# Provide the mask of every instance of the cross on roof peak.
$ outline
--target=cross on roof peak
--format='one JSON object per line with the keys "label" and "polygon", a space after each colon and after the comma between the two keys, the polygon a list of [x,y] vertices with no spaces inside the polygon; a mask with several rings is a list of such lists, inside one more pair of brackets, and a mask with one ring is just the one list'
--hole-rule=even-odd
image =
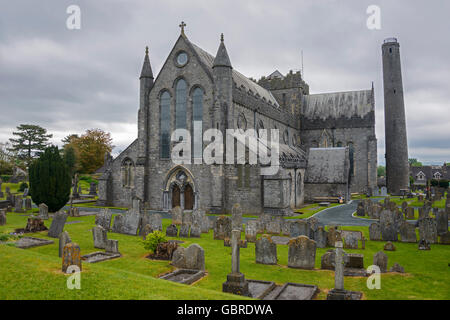
{"label": "cross on roof peak", "polygon": [[184,28],[187,26],[185,22],[183,20],[179,26],[181,29],[181,34],[185,35],[183,34],[186,34],[184,32]]}

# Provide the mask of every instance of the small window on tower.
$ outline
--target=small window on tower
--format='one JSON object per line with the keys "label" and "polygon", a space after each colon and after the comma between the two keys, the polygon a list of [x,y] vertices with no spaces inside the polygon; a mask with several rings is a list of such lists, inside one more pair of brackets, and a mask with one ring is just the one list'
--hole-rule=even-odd
{"label": "small window on tower", "polygon": [[392,53],[392,48],[391,49],[390,47],[389,52]]}

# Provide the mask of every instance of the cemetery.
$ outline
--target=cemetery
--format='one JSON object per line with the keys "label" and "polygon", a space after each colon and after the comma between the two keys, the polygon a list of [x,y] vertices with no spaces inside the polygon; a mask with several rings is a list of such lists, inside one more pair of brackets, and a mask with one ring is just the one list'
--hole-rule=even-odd
{"label": "cemetery", "polygon": [[[195,297],[199,299],[317,300],[328,299],[449,299],[449,289],[445,284],[450,282],[448,270],[449,248],[448,216],[439,208],[441,199],[432,203],[425,202],[415,209],[422,212],[418,221],[407,219],[409,208],[418,203],[418,199],[409,199],[406,205],[401,197],[373,198],[357,199],[352,219],[367,220],[369,225],[352,227],[324,225],[314,216],[281,218],[245,215],[237,204],[229,215],[211,215],[202,210],[186,211],[176,208],[168,215],[143,210],[137,197],[129,210],[116,211],[112,208],[96,208],[78,207],[80,216],[71,216],[64,212],[48,213],[43,205],[34,205],[32,209],[11,207],[1,210],[0,215],[4,221],[0,227],[0,234],[5,235],[19,231],[18,235],[0,241],[0,254],[9,264],[0,264],[0,273],[5,284],[0,291],[0,297],[7,299],[183,299]],[[59,290],[67,277],[64,273],[70,265],[80,266],[84,291]],[[366,283],[371,274],[367,269],[371,264],[380,267],[382,290],[369,290]],[[158,233],[161,240],[151,252],[142,243],[153,240]],[[43,286],[47,289],[34,293],[26,288]],[[15,285],[26,279],[22,286]]]}

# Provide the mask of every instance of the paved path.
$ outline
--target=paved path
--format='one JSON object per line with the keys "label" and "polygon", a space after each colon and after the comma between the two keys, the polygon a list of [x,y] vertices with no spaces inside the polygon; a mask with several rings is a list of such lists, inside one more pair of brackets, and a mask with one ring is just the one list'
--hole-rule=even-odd
{"label": "paved path", "polygon": [[360,218],[356,218],[351,215],[356,211],[359,200],[354,200],[350,202],[350,203],[334,207],[329,208],[321,211],[314,215],[313,215],[321,224],[331,226],[370,226],[375,220]]}

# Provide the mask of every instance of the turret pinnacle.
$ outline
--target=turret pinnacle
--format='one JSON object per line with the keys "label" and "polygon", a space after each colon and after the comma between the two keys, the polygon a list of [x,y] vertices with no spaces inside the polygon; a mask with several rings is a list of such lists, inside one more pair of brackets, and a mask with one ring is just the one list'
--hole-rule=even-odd
{"label": "turret pinnacle", "polygon": [[214,60],[213,67],[227,67],[232,68],[232,67],[226,48],[224,42],[224,38],[222,33],[221,35],[221,42],[216,56]]}
{"label": "turret pinnacle", "polygon": [[140,79],[143,78],[152,78],[153,80],[153,75],[150,63],[148,52],[148,47],[146,47],[144,63],[142,69],[140,77]]}

